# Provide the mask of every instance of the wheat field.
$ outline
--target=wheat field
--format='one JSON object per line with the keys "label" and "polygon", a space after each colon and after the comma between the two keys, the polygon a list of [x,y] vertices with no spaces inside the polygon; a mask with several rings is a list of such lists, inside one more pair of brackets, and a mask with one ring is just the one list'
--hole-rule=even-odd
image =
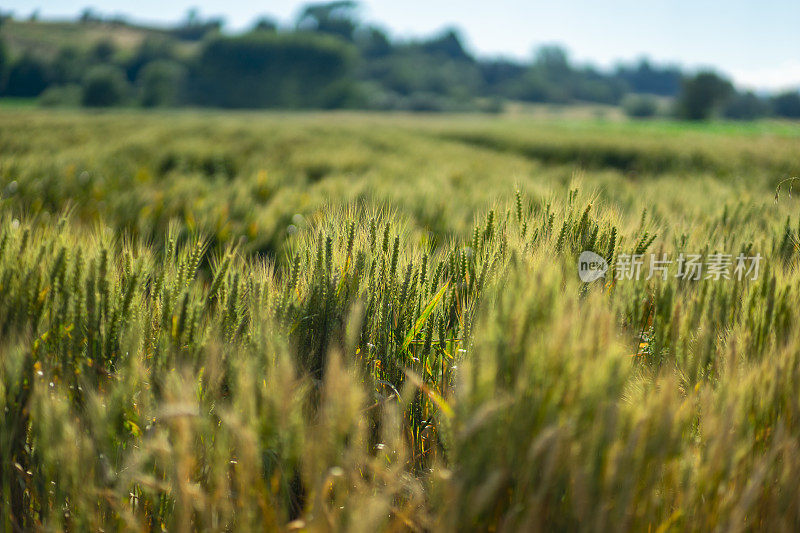
{"label": "wheat field", "polygon": [[[444,531],[487,530],[684,531],[795,531],[800,525],[800,221],[791,177],[800,174],[800,126],[779,123],[687,125],[513,117],[165,112],[160,113],[5,110],[0,115],[0,519],[3,530],[255,531],[260,530]],[[675,259],[692,253],[706,261],[698,280],[680,276],[678,260],[650,277],[650,257]],[[591,250],[610,266],[604,277],[587,284],[580,280],[578,257]],[[626,276],[619,267],[641,255],[643,276]],[[736,257],[759,258],[758,269],[736,272]],[[716,255],[731,260],[717,277],[706,259]]]}

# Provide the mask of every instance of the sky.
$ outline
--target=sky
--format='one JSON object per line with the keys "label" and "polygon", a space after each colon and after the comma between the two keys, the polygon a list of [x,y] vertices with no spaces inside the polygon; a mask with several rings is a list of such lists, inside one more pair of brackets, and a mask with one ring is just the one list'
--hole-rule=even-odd
{"label": "sky", "polygon": [[[501,56],[524,59],[531,58],[534,49],[543,44],[562,44],[576,62],[609,67],[620,61],[630,61],[645,56],[658,63],[675,63],[691,69],[713,67],[731,77],[741,87],[763,90],[775,90],[800,87],[800,0],[734,0],[720,1],[698,0],[563,0],[559,1],[517,0],[363,0],[360,10],[361,19],[381,27],[398,39],[428,36],[447,27],[458,27],[468,49],[479,56]],[[103,15],[122,14],[135,21],[173,23],[183,19],[190,8],[197,7],[202,17],[223,16],[228,30],[246,29],[258,16],[269,15],[286,25],[292,23],[305,2],[292,0],[268,0],[263,3],[241,0],[212,1],[208,0],[150,0],[93,2],[89,0],[4,0],[1,9],[22,17],[38,9],[41,18],[73,17],[88,6]]]}

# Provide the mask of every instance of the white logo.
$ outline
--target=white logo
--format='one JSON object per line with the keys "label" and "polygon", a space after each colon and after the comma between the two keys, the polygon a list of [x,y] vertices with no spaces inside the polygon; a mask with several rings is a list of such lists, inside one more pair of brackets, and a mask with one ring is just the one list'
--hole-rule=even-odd
{"label": "white logo", "polygon": [[592,282],[602,277],[605,277],[609,267],[607,261],[601,256],[591,251],[585,251],[580,254],[578,261],[578,266],[579,276],[582,281],[586,283]]}

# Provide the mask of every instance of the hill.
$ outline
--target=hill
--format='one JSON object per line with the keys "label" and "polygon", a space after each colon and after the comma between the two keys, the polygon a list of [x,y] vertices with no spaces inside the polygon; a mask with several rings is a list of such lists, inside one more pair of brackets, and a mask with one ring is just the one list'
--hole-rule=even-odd
{"label": "hill", "polygon": [[96,21],[82,23],[71,21],[23,21],[10,19],[4,22],[0,30],[13,56],[20,56],[27,52],[36,54],[48,58],[54,58],[61,48],[72,47],[86,52],[100,42],[110,42],[122,52],[130,54],[144,42],[146,38],[153,36],[164,37],[166,32],[155,29],[119,23]]}

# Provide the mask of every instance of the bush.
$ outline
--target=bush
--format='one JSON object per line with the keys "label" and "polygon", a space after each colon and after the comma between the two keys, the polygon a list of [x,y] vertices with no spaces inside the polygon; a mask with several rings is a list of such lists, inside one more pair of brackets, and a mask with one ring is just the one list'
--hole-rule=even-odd
{"label": "bush", "polygon": [[158,60],[163,60],[176,61],[177,53],[175,47],[175,40],[169,37],[161,35],[156,35],[147,37],[138,48],[124,63],[127,78],[132,82],[140,78],[141,70],[148,64]]}
{"label": "bush", "polygon": [[44,63],[38,58],[29,54],[25,54],[16,62],[12,65],[8,76],[7,83],[4,94],[8,96],[19,97],[35,97],[42,93],[48,84],[48,72]]}
{"label": "bush", "polygon": [[623,98],[622,105],[623,110],[628,117],[635,118],[648,118],[657,115],[658,111],[658,102],[655,97],[646,95],[630,95]]}
{"label": "bush", "polygon": [[115,44],[110,39],[104,39],[97,42],[93,47],[90,53],[90,57],[94,62],[103,64],[112,62],[113,59],[116,52]]}
{"label": "bush", "polygon": [[767,102],[751,92],[741,94],[737,94],[727,102],[723,110],[723,116],[727,118],[738,120],[751,120],[766,116],[771,112]]}
{"label": "bush", "polygon": [[5,87],[6,77],[8,70],[10,58],[7,47],[4,40],[0,38],[0,94],[2,94]]}
{"label": "bush", "polygon": [[201,52],[192,85],[193,99],[197,104],[236,108],[281,107],[292,108],[327,107],[340,98],[350,81],[352,48],[337,38],[310,34],[287,35],[258,32],[243,36],[218,38],[209,41]]}
{"label": "bush", "polygon": [[44,107],[76,107],[80,106],[82,99],[82,89],[80,85],[74,84],[68,84],[48,87],[39,97],[39,104]]}
{"label": "bush", "polygon": [[733,93],[733,86],[729,81],[712,72],[702,72],[684,81],[678,103],[678,116],[690,120],[704,120],[710,118],[712,114],[720,108]]}
{"label": "bush", "polygon": [[433,93],[423,92],[416,92],[409,96],[407,100],[407,109],[416,112],[444,112],[446,109],[446,104],[443,98]]}
{"label": "bush", "polygon": [[51,81],[55,84],[70,84],[77,83],[79,84],[86,72],[88,61],[87,54],[77,47],[69,45],[60,49],[50,64]]}
{"label": "bush", "polygon": [[129,87],[124,75],[121,70],[115,67],[105,65],[92,68],[87,74],[84,80],[82,91],[82,105],[89,107],[108,107],[122,104],[127,98],[129,91]]}
{"label": "bush", "polygon": [[178,104],[187,70],[181,65],[175,62],[167,60],[157,60],[146,64],[141,70],[137,78],[137,83],[141,96],[141,104],[146,107],[169,106]]}
{"label": "bush", "polygon": [[800,91],[793,92],[787,92],[777,95],[773,100],[773,105],[775,114],[781,117],[788,118],[800,118]]}

